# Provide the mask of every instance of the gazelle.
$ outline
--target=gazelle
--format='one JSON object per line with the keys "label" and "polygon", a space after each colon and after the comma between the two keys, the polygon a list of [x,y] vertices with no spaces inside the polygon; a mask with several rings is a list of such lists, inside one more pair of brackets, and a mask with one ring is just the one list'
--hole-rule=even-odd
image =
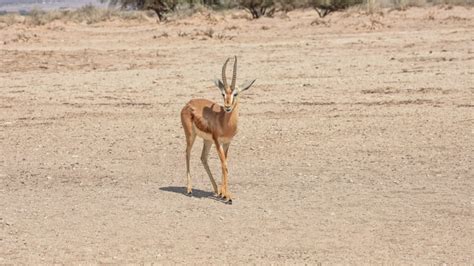
{"label": "gazelle", "polygon": [[[190,170],[190,160],[191,150],[195,140],[196,135],[204,139],[204,143],[201,158],[202,163],[211,181],[215,195],[223,198],[227,203],[232,203],[231,195],[228,188],[228,174],[227,159],[230,143],[237,132],[237,126],[239,114],[239,103],[240,93],[250,88],[256,80],[251,81],[240,87],[236,87],[237,59],[235,55],[234,62],[232,80],[229,87],[226,76],[226,68],[227,64],[231,58],[227,59],[222,68],[222,81],[218,79],[214,81],[216,86],[220,89],[224,102],[224,106],[221,106],[211,101],[204,99],[192,99],[185,105],[181,112],[181,120],[184,130],[186,138],[187,193],[192,195],[192,190]],[[222,181],[219,191],[208,164],[208,154],[213,143],[216,147],[222,168]]]}

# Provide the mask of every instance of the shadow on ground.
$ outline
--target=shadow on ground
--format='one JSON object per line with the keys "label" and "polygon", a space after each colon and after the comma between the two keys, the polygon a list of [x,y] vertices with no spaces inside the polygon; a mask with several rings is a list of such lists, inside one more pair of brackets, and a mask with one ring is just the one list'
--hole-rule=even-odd
{"label": "shadow on ground", "polygon": [[[189,196],[186,191],[186,187],[179,187],[173,186],[169,186],[167,187],[163,187],[159,188],[159,189],[164,191],[177,193],[180,194],[187,196]],[[201,198],[214,198],[213,192],[205,191],[197,189],[193,189],[192,192],[192,197]]]}
{"label": "shadow on ground", "polygon": [[225,204],[232,204],[232,201],[225,201],[221,198],[215,196],[213,192],[205,191],[197,189],[193,189],[192,192],[192,196],[187,193],[186,187],[167,186],[169,187],[163,187],[159,188],[160,190],[170,192],[176,193],[184,195],[188,197],[202,198],[206,198],[214,200],[221,202]]}

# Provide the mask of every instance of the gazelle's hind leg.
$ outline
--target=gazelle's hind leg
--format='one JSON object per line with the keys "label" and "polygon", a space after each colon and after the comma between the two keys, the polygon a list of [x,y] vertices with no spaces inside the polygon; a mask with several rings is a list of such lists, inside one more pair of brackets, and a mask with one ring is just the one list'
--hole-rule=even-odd
{"label": "gazelle's hind leg", "polygon": [[187,139],[186,156],[186,160],[187,178],[187,192],[188,194],[192,194],[192,185],[190,171],[190,159],[192,147],[195,140],[195,134],[193,134],[188,138]]}
{"label": "gazelle's hind leg", "polygon": [[192,194],[192,187],[190,171],[190,159],[192,147],[194,143],[196,137],[196,133],[194,132],[192,119],[192,115],[189,109],[185,107],[182,111],[181,114],[181,119],[183,128],[185,133],[187,147],[186,145],[186,159],[187,181],[187,192],[188,194]]}
{"label": "gazelle's hind leg", "polygon": [[212,141],[206,140],[204,140],[203,148],[201,156],[201,160],[204,167],[209,177],[213,187],[214,192],[216,195],[217,197],[218,192],[218,188],[214,178],[210,170],[208,163],[208,156],[212,145]]}
{"label": "gazelle's hind leg", "polygon": [[226,159],[228,159],[228,152],[230,144],[231,143],[227,143],[223,144],[223,147]]}

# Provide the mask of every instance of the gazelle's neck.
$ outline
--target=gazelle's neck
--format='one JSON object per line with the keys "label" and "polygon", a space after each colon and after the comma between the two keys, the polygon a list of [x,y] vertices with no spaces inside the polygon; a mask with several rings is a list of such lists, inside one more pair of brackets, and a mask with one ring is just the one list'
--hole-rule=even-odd
{"label": "gazelle's neck", "polygon": [[239,114],[240,105],[238,99],[234,106],[232,111],[230,113],[226,113],[226,119],[228,124],[231,124],[237,126]]}

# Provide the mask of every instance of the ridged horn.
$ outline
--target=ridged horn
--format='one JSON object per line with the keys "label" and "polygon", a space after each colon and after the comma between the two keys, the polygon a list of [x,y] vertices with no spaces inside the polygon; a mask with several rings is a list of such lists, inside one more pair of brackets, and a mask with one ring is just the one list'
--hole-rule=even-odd
{"label": "ridged horn", "polygon": [[234,90],[235,88],[236,83],[237,67],[237,56],[234,56],[234,62],[233,73],[231,85],[231,89]]}
{"label": "ridged horn", "polygon": [[229,57],[225,62],[222,69],[222,81],[225,89],[226,91],[228,87],[226,75],[226,68],[227,64],[230,59]]}

